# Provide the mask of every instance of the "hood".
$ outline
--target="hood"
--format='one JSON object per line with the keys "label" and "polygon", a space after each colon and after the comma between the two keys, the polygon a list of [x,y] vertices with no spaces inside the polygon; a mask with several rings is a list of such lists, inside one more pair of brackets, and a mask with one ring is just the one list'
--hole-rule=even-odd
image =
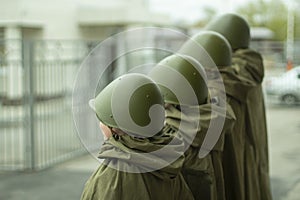
{"label": "hood", "polygon": [[[208,142],[216,143],[218,138],[216,139],[212,134],[206,138],[208,129],[213,132],[214,131],[218,131],[218,123],[224,119],[224,125],[221,124],[221,135],[231,129],[234,121],[236,119],[233,111],[230,106],[226,103],[226,107],[222,107],[215,103],[208,103],[203,105],[195,106],[189,106],[189,110],[196,110],[199,112],[193,112],[194,114],[187,116],[187,114],[182,112],[174,106],[169,106],[166,110],[166,120],[167,124],[170,124],[180,129],[179,126],[180,121],[182,121],[181,123],[191,124],[191,126],[186,125],[189,128],[187,133],[186,129],[180,130],[181,134],[186,134],[195,132],[196,127],[195,124],[198,124],[196,132],[192,137],[188,137],[189,140],[184,141],[189,143],[186,144],[190,144],[194,147],[199,147],[207,145],[202,143],[206,140]],[[187,136],[182,136],[185,138]],[[185,126],[182,127],[185,128]]]}
{"label": "hood", "polygon": [[[99,154],[98,158],[103,159],[112,160],[116,160],[121,161],[116,165],[111,167],[116,168],[117,165],[117,170],[121,170],[129,172],[132,172],[132,169],[126,170],[126,168],[122,169],[122,167],[126,167],[131,166],[135,171],[132,173],[142,173],[149,172],[162,179],[169,178],[173,178],[180,173],[183,163],[184,144],[181,138],[175,133],[170,133],[162,134],[163,130],[161,133],[157,135],[150,138],[138,138],[130,136],[126,134],[116,137],[111,137],[107,140],[104,143]],[[140,171],[136,171],[137,168]]]}
{"label": "hood", "polygon": [[227,67],[223,67],[219,68],[220,74],[221,74],[223,83],[219,82],[221,81],[214,83],[217,84],[224,84],[225,87],[226,95],[236,99],[241,102],[246,102],[249,91],[256,86],[255,82],[250,79],[246,78],[243,74],[241,74],[236,68],[228,66]]}
{"label": "hood", "polygon": [[200,115],[199,110],[194,108],[194,107],[185,106],[181,110],[173,104],[169,104],[166,108],[166,126],[171,126],[175,130],[177,130],[183,139],[185,146],[185,150],[190,146],[196,137],[197,133],[200,129],[200,120],[196,117]]}
{"label": "hood", "polygon": [[258,84],[261,84],[263,80],[264,76],[264,68],[262,56],[257,52],[251,49],[239,49],[233,53],[232,60],[232,65],[238,69],[241,73],[241,74],[245,74],[245,76],[254,81]]}

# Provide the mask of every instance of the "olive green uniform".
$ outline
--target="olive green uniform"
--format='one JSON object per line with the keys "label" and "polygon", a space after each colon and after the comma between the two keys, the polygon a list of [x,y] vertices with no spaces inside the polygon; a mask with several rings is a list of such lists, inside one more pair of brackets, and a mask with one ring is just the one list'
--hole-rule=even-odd
{"label": "olive green uniform", "polygon": [[[222,163],[223,161],[223,154],[225,138],[227,138],[227,135],[231,135],[231,128],[232,122],[228,124],[228,118],[232,119],[234,115],[230,105],[225,102],[226,94],[224,90],[224,86],[218,68],[222,68],[224,66],[231,66],[231,58],[232,54],[230,45],[226,39],[221,35],[212,31],[204,31],[194,36],[183,45],[179,52],[185,55],[191,56],[201,63],[203,63],[207,77],[207,84],[209,91],[210,99],[216,99],[218,103],[217,104],[221,109],[225,109],[227,112],[220,112],[214,113],[212,108],[207,114],[200,114],[200,126],[199,135],[205,135],[208,129],[209,122],[212,122],[212,128],[216,128],[223,122],[216,120],[220,117],[220,114],[226,113],[226,118],[223,130],[217,130],[222,132],[220,138],[209,154],[214,172],[213,181],[213,192],[210,199],[217,199],[222,200],[226,199],[225,189],[227,185],[225,184],[224,177],[224,172]],[[194,158],[195,161],[198,158]]]}
{"label": "olive green uniform", "polygon": [[262,87],[262,83],[264,76],[264,71],[263,60],[260,54],[250,49],[241,49],[234,52],[232,61],[233,63],[233,67],[236,68],[243,77],[254,82],[255,86],[249,93],[247,97],[247,125],[246,129],[248,142],[249,141],[247,150],[251,160],[248,160],[246,167],[246,177],[248,178],[246,186],[246,199],[255,199],[268,200],[272,199],[270,186],[269,169],[268,144],[266,120],[264,99]]}
{"label": "olive green uniform", "polygon": [[[151,78],[161,85],[161,89],[166,103],[166,124],[164,130],[166,132],[179,132],[185,143],[186,152],[184,165],[182,170],[186,181],[192,191],[195,199],[225,199],[225,188],[223,179],[222,158],[222,153],[224,142],[224,136],[226,132],[230,132],[230,127],[235,116],[228,105],[227,109],[219,103],[223,103],[226,101],[214,101],[208,102],[208,89],[204,79],[206,77],[204,67],[194,58],[188,55],[179,54],[170,56],[161,61],[150,73]],[[215,128],[221,117],[225,120],[224,130],[213,131],[214,134],[220,133],[220,135],[206,135],[209,126]],[[185,82],[181,79],[183,76],[195,93],[195,96],[190,93],[184,91],[189,89],[184,87]],[[202,158],[199,157],[200,149],[204,145],[205,151],[211,151]],[[170,89],[165,87],[165,85],[172,86],[178,86],[179,89],[175,95]],[[219,97],[217,91],[215,94],[209,93],[213,97]],[[182,77],[177,77],[178,73]],[[209,144],[207,142],[208,138]]]}
{"label": "olive green uniform", "polygon": [[[186,156],[183,168],[183,175],[193,194],[196,199],[225,199],[225,188],[223,179],[222,156],[222,151],[223,151],[225,132],[230,134],[232,125],[234,121],[235,117],[229,105],[228,106],[226,112],[218,105],[209,103],[198,106],[189,106],[190,109],[198,109],[200,114],[201,115],[187,116],[174,106],[168,106],[166,110],[167,114],[166,123],[178,130],[179,128],[179,124],[185,122],[192,123],[196,121],[201,124],[198,128],[196,136],[190,146],[185,153]],[[208,130],[210,123],[220,117],[225,117],[225,122],[223,130],[218,141],[210,153],[203,158],[199,158],[199,151]],[[182,134],[185,134],[186,130],[181,130]],[[212,108],[217,113],[212,114]],[[226,116],[223,115],[224,112]]]}
{"label": "olive green uniform", "polygon": [[[103,145],[98,158],[105,159],[96,172],[90,177],[85,186],[81,199],[84,200],[140,200],[140,199],[147,200],[159,199],[164,200],[171,200],[194,199],[180,172],[184,159],[181,155],[183,147],[182,140],[170,135],[160,135],[145,139],[133,138],[128,135],[124,135],[117,137],[112,137],[107,141]],[[166,157],[180,157],[172,163],[162,169],[153,171],[157,164],[163,164]],[[153,152],[165,146],[167,144],[167,148],[162,157],[154,153],[149,156],[142,155],[146,152]],[[172,145],[168,143],[174,138]],[[134,171],[134,173],[127,172]]]}
{"label": "olive green uniform", "polygon": [[246,124],[246,111],[247,107],[246,102],[248,93],[254,86],[253,82],[246,79],[239,75],[237,70],[231,67],[220,67],[220,72],[223,79],[224,84],[226,92],[227,100],[233,110],[236,117],[236,120],[233,127],[232,133],[225,136],[225,142],[223,155],[223,159],[224,179],[226,187],[226,199],[230,200],[235,199],[245,199],[245,161],[248,154],[244,151],[247,145]]}
{"label": "olive green uniform", "polygon": [[[111,129],[112,135],[104,143],[98,158],[105,159],[96,172],[90,177],[85,186],[81,200],[136,200],[142,199],[147,200],[153,199],[172,200],[193,199],[192,194],[185,182],[181,173],[181,169],[184,161],[184,143],[178,134],[171,134],[163,132],[165,117],[164,102],[159,88],[153,80],[143,74],[130,73],[119,77],[106,86],[95,98],[89,101],[90,106],[94,111],[99,121]],[[124,133],[118,133],[120,129]]]}
{"label": "olive green uniform", "polygon": [[[233,52],[232,59],[232,65],[235,70],[235,74],[239,77],[250,82],[254,86],[249,90],[247,89],[243,90],[235,87],[237,85],[244,86],[244,80],[239,83],[230,85],[227,89],[228,96],[240,97],[244,95],[242,98],[236,98],[235,107],[233,101],[229,99],[237,117],[238,121],[235,129],[241,128],[235,132],[244,133],[241,135],[237,135],[233,138],[231,144],[227,140],[225,143],[229,144],[232,148],[228,148],[228,152],[231,149],[233,151],[228,153],[228,158],[234,161],[233,167],[237,167],[237,169],[233,169],[225,179],[228,180],[228,198],[234,200],[252,199],[259,200],[267,200],[271,199],[268,164],[268,150],[265,111],[263,96],[261,85],[264,75],[264,71],[262,59],[259,53],[249,49],[250,39],[250,27],[248,23],[242,16],[232,13],[228,13],[219,16],[210,21],[205,28],[207,30],[215,31],[221,34],[227,39],[231,46]],[[234,170],[239,175],[234,178],[229,177],[234,175]],[[224,164],[230,169],[230,163]],[[243,146],[243,148],[239,148],[235,145]],[[233,156],[239,159],[232,158]]]}

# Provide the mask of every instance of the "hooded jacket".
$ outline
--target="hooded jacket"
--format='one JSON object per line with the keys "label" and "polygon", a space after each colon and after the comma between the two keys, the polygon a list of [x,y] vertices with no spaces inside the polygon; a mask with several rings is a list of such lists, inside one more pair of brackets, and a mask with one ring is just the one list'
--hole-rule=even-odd
{"label": "hooded jacket", "polygon": [[[185,159],[183,167],[183,175],[193,194],[196,199],[223,199],[224,193],[223,171],[222,168],[221,159],[224,143],[225,132],[226,133],[230,132],[235,118],[234,114],[229,105],[226,110],[217,104],[212,103],[208,103],[198,106],[189,106],[187,110],[196,110],[199,112],[193,112],[185,113],[177,108],[173,105],[168,106],[166,110],[167,115],[166,124],[173,127],[175,129],[180,131],[184,139],[186,134],[195,132],[194,138],[189,141],[185,140],[186,144],[188,147],[185,153]],[[219,138],[210,153],[203,158],[199,158],[199,152],[210,125],[214,126],[214,122],[223,117],[225,119],[223,128]],[[186,126],[180,126],[180,123],[186,124]],[[198,128],[195,124],[199,124]]]}
{"label": "hooded jacket", "polygon": [[248,177],[246,191],[246,199],[268,200],[272,199],[270,186],[269,169],[268,147],[267,130],[264,97],[262,87],[262,83],[264,76],[264,69],[262,56],[253,50],[249,49],[241,49],[234,52],[232,60],[234,68],[239,71],[239,74],[245,78],[253,82],[255,86],[248,94],[246,103],[247,107],[246,114],[247,126],[246,130],[249,143],[248,153],[252,155],[251,158],[246,166],[246,177]]}
{"label": "hooded jacket", "polygon": [[184,159],[183,154],[183,143],[180,138],[173,134],[161,134],[161,133],[150,138],[143,139],[130,136],[126,134],[119,136],[110,137],[103,145],[99,154],[99,158],[105,160],[89,179],[86,183],[81,199],[84,200],[117,200],[121,199],[128,200],[148,200],[157,199],[168,200],[194,199],[181,174],[181,170]]}
{"label": "hooded jacket", "polygon": [[226,66],[224,67],[219,67],[219,70],[222,77],[225,88],[226,94],[227,99],[226,100],[233,110],[236,118],[231,134],[227,134],[225,137],[225,143],[224,147],[222,163],[224,172],[224,176],[225,188],[226,199],[231,200],[241,200],[245,199],[245,161],[248,154],[245,153],[245,149],[247,144],[246,126],[246,122],[247,98],[249,93],[255,86],[254,82],[240,75],[238,70],[230,66]]}

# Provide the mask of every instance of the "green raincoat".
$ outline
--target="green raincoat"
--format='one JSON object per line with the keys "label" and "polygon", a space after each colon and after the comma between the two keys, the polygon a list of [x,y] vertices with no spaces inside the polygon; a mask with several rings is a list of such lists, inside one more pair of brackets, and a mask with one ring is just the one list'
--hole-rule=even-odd
{"label": "green raincoat", "polygon": [[231,200],[245,200],[245,165],[246,167],[245,161],[248,154],[247,154],[245,149],[247,144],[246,125],[246,113],[247,107],[246,102],[249,91],[255,87],[255,84],[251,81],[241,76],[237,70],[232,67],[228,66],[226,67],[221,67],[219,70],[223,79],[224,86],[225,86],[227,101],[231,106],[236,117],[236,120],[231,134],[226,135],[224,148],[223,155],[223,161],[224,177],[226,193],[226,199]]}
{"label": "green raincoat", "polygon": [[[195,137],[189,147],[185,153],[186,156],[183,169],[183,175],[193,194],[196,199],[206,199],[210,200],[217,199],[224,199],[225,191],[223,179],[222,160],[222,152],[223,150],[225,133],[230,133],[235,117],[229,105],[226,111],[216,104],[208,103],[198,106],[189,106],[189,109],[197,109],[199,114],[193,116],[185,114],[173,105],[168,106],[166,110],[167,114],[166,122],[167,126],[172,126],[176,130],[180,129],[179,124],[184,122],[188,125],[181,127],[185,130],[180,130],[181,134],[188,134],[186,133],[196,130],[190,130],[197,127]],[[207,132],[210,122],[212,122],[221,116],[225,118],[224,128],[216,144],[210,153],[203,158],[199,158],[199,151]],[[215,113],[212,114],[212,108],[214,108]],[[195,123],[201,125],[196,127]]]}
{"label": "green raincoat", "polygon": [[[180,171],[182,167],[184,159],[183,154],[183,143],[181,139],[171,134],[157,135],[153,137],[145,139],[141,139],[125,135],[114,137],[110,137],[102,146],[99,158],[104,160],[95,173],[90,177],[85,186],[81,199],[84,200],[142,200],[152,200],[156,199],[167,200],[171,200],[194,199],[191,192],[186,184]],[[170,164],[165,160],[176,160]],[[164,148],[162,152],[156,153],[159,149]],[[157,171],[161,166],[166,166]]]}
{"label": "green raincoat", "polygon": [[238,70],[240,75],[254,82],[255,86],[249,93],[247,97],[247,138],[249,141],[247,151],[247,153],[252,155],[246,167],[246,177],[248,177],[246,188],[246,199],[267,200],[272,199],[270,185],[269,169],[268,146],[268,141],[266,121],[264,97],[262,87],[262,83],[264,76],[264,71],[263,60],[260,54],[250,49],[241,49],[234,52],[232,61],[233,63],[233,67]]}

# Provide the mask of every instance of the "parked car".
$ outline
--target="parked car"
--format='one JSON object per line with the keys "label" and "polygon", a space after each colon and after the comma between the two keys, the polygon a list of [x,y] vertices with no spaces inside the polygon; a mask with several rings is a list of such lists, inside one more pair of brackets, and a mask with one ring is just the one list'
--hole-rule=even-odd
{"label": "parked car", "polygon": [[288,105],[292,105],[300,102],[300,66],[297,66],[278,77],[272,77],[266,80],[266,91],[267,95],[275,97],[283,103]]}

